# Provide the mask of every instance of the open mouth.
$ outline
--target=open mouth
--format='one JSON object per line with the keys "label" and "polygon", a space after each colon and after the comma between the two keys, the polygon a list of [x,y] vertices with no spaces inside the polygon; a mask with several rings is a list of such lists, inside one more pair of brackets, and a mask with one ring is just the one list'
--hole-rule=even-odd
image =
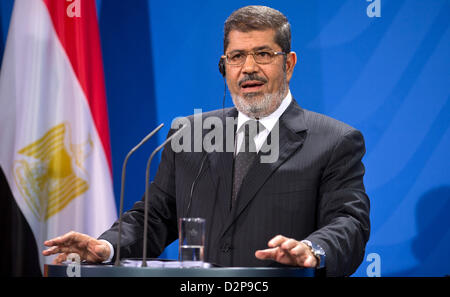
{"label": "open mouth", "polygon": [[258,91],[264,86],[264,82],[258,81],[246,81],[241,84],[241,89],[245,92],[253,92]]}

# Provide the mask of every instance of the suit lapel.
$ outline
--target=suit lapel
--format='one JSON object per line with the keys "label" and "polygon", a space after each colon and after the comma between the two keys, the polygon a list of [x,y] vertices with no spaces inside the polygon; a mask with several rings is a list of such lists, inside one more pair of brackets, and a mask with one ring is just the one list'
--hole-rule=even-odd
{"label": "suit lapel", "polygon": [[[252,200],[260,189],[277,168],[287,160],[294,152],[298,150],[304,141],[307,128],[305,123],[303,110],[298,105],[294,99],[280,118],[277,124],[279,133],[279,157],[274,163],[260,163],[261,154],[259,154],[243,181],[237,197],[236,205],[226,220],[222,234],[223,235]],[[231,189],[232,175],[230,175],[230,184],[226,186],[230,193],[227,196],[231,197]],[[272,132],[276,131],[276,126],[270,134],[273,138]],[[232,160],[231,166],[227,169],[232,171]]]}

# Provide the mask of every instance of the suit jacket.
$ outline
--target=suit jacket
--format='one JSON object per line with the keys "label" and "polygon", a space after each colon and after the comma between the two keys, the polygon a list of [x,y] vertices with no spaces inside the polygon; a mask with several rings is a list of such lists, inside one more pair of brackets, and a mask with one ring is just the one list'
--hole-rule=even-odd
{"label": "suit jacket", "polygon": [[[278,122],[279,134],[279,159],[272,163],[262,163],[257,159],[244,179],[236,200],[236,206],[230,209],[233,175],[233,152],[185,152],[175,153],[169,144],[164,149],[158,170],[150,188],[147,256],[158,257],[166,246],[178,238],[177,218],[185,216],[206,218],[205,261],[224,266],[282,266],[274,261],[260,261],[254,255],[256,250],[265,249],[269,240],[279,234],[298,240],[306,239],[321,246],[326,251],[326,272],[328,276],[351,275],[362,262],[370,231],[369,212],[369,200],[365,192],[363,177],[365,170],[362,160],[365,150],[364,140],[361,133],[348,125],[323,115],[303,109],[293,100]],[[124,214],[121,257],[138,257],[142,254],[144,200],[135,203],[134,208]],[[237,109],[231,108],[202,114],[203,120],[210,116],[218,117],[224,122],[226,117],[237,117]],[[100,237],[109,241],[116,248],[118,226],[117,222]],[[189,214],[185,214],[190,200],[191,205]],[[204,137],[210,129],[203,129]],[[189,120],[192,124],[194,120],[192,115]],[[192,195],[191,190],[197,176]]]}

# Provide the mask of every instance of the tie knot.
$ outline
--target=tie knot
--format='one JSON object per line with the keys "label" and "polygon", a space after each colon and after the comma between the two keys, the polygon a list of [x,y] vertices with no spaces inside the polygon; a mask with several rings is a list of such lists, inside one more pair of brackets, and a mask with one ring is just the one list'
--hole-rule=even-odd
{"label": "tie knot", "polygon": [[243,142],[240,148],[239,152],[243,152],[256,153],[256,149],[255,138],[259,133],[265,129],[264,127],[259,121],[255,120],[247,120],[240,129],[242,131],[243,128],[244,132],[244,137]]}
{"label": "tie knot", "polygon": [[264,125],[261,124],[260,121],[251,119],[253,120],[249,120],[244,123],[241,129],[244,129],[245,136],[247,137],[251,137],[253,138],[265,129]]}

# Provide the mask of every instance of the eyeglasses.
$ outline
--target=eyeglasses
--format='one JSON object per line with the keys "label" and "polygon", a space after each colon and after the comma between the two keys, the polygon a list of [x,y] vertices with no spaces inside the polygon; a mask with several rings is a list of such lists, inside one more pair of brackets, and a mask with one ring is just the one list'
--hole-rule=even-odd
{"label": "eyeglasses", "polygon": [[246,61],[248,55],[252,55],[256,63],[261,64],[268,64],[272,62],[275,56],[282,55],[286,55],[286,52],[279,52],[271,50],[261,50],[248,52],[239,51],[226,54],[221,58],[225,58],[227,64],[234,66],[239,66],[243,65]]}

